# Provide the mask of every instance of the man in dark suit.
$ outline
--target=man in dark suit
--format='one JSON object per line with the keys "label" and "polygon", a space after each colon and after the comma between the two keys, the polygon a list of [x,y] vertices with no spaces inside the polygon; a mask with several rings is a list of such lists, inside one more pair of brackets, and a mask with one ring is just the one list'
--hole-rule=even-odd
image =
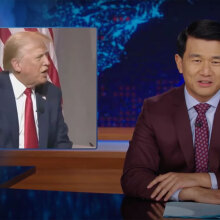
{"label": "man in dark suit", "polygon": [[[4,48],[3,66],[6,71],[0,73],[0,98],[1,102],[0,109],[0,148],[17,148],[21,149],[26,148],[71,148],[72,144],[67,135],[68,129],[62,114],[61,101],[61,90],[46,80],[47,78],[49,64],[47,44],[49,43],[50,39],[46,36],[37,32],[20,32],[12,35],[7,41]],[[29,95],[27,94],[29,90]]]}
{"label": "man in dark suit", "polygon": [[220,188],[220,106],[219,106],[220,94],[220,23],[209,20],[201,20],[191,24],[178,36],[177,45],[177,53],[175,59],[179,72],[183,75],[185,82],[183,86],[171,90],[163,94],[145,100],[142,110],[139,116],[129,148],[126,156],[123,173],[121,180],[122,187],[125,194],[132,196],[159,201],[160,200],[167,201],[168,199],[175,200],[189,200],[200,201],[201,196],[208,192],[212,195],[214,189]]}

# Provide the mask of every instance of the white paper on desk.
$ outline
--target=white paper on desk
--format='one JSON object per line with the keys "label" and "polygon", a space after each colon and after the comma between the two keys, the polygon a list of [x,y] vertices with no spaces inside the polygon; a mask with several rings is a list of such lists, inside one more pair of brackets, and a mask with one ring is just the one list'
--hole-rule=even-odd
{"label": "white paper on desk", "polygon": [[216,218],[216,219],[220,218],[220,205],[209,204],[192,202],[169,202],[167,203],[166,204],[165,210],[163,216],[164,217],[170,217],[189,218]]}

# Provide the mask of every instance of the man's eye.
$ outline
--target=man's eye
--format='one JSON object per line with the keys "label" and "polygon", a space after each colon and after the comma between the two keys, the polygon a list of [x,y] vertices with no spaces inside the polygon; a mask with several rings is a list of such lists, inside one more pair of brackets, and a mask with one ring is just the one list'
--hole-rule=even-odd
{"label": "man's eye", "polygon": [[38,60],[42,58],[42,55],[40,55],[35,58],[38,59]]}
{"label": "man's eye", "polygon": [[220,61],[212,61],[212,64],[219,65],[220,63]]}
{"label": "man's eye", "polygon": [[193,59],[195,60],[191,60],[195,63],[200,63],[202,61],[198,59]]}

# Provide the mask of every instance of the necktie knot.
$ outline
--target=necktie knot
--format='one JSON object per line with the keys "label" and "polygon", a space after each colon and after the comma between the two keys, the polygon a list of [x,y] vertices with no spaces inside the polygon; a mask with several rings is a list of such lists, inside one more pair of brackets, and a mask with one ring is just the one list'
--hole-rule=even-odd
{"label": "necktie knot", "polygon": [[27,96],[31,96],[32,90],[31,88],[26,88],[24,92],[25,95]]}
{"label": "necktie knot", "polygon": [[208,111],[207,110],[212,106],[206,103],[201,103],[199,104],[198,104],[195,106],[194,107],[198,114],[201,115],[199,114],[204,114]]}

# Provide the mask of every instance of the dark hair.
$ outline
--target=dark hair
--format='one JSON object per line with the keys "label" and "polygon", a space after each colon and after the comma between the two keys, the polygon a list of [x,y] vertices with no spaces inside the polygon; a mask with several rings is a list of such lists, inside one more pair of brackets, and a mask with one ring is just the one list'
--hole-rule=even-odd
{"label": "dark hair", "polygon": [[196,38],[208,40],[215,40],[220,41],[220,23],[216,21],[203,19],[205,20],[202,20],[196,21],[192,23],[184,30],[178,35],[177,42],[177,52],[182,58],[183,56],[186,48],[186,44],[188,36],[190,36]]}

